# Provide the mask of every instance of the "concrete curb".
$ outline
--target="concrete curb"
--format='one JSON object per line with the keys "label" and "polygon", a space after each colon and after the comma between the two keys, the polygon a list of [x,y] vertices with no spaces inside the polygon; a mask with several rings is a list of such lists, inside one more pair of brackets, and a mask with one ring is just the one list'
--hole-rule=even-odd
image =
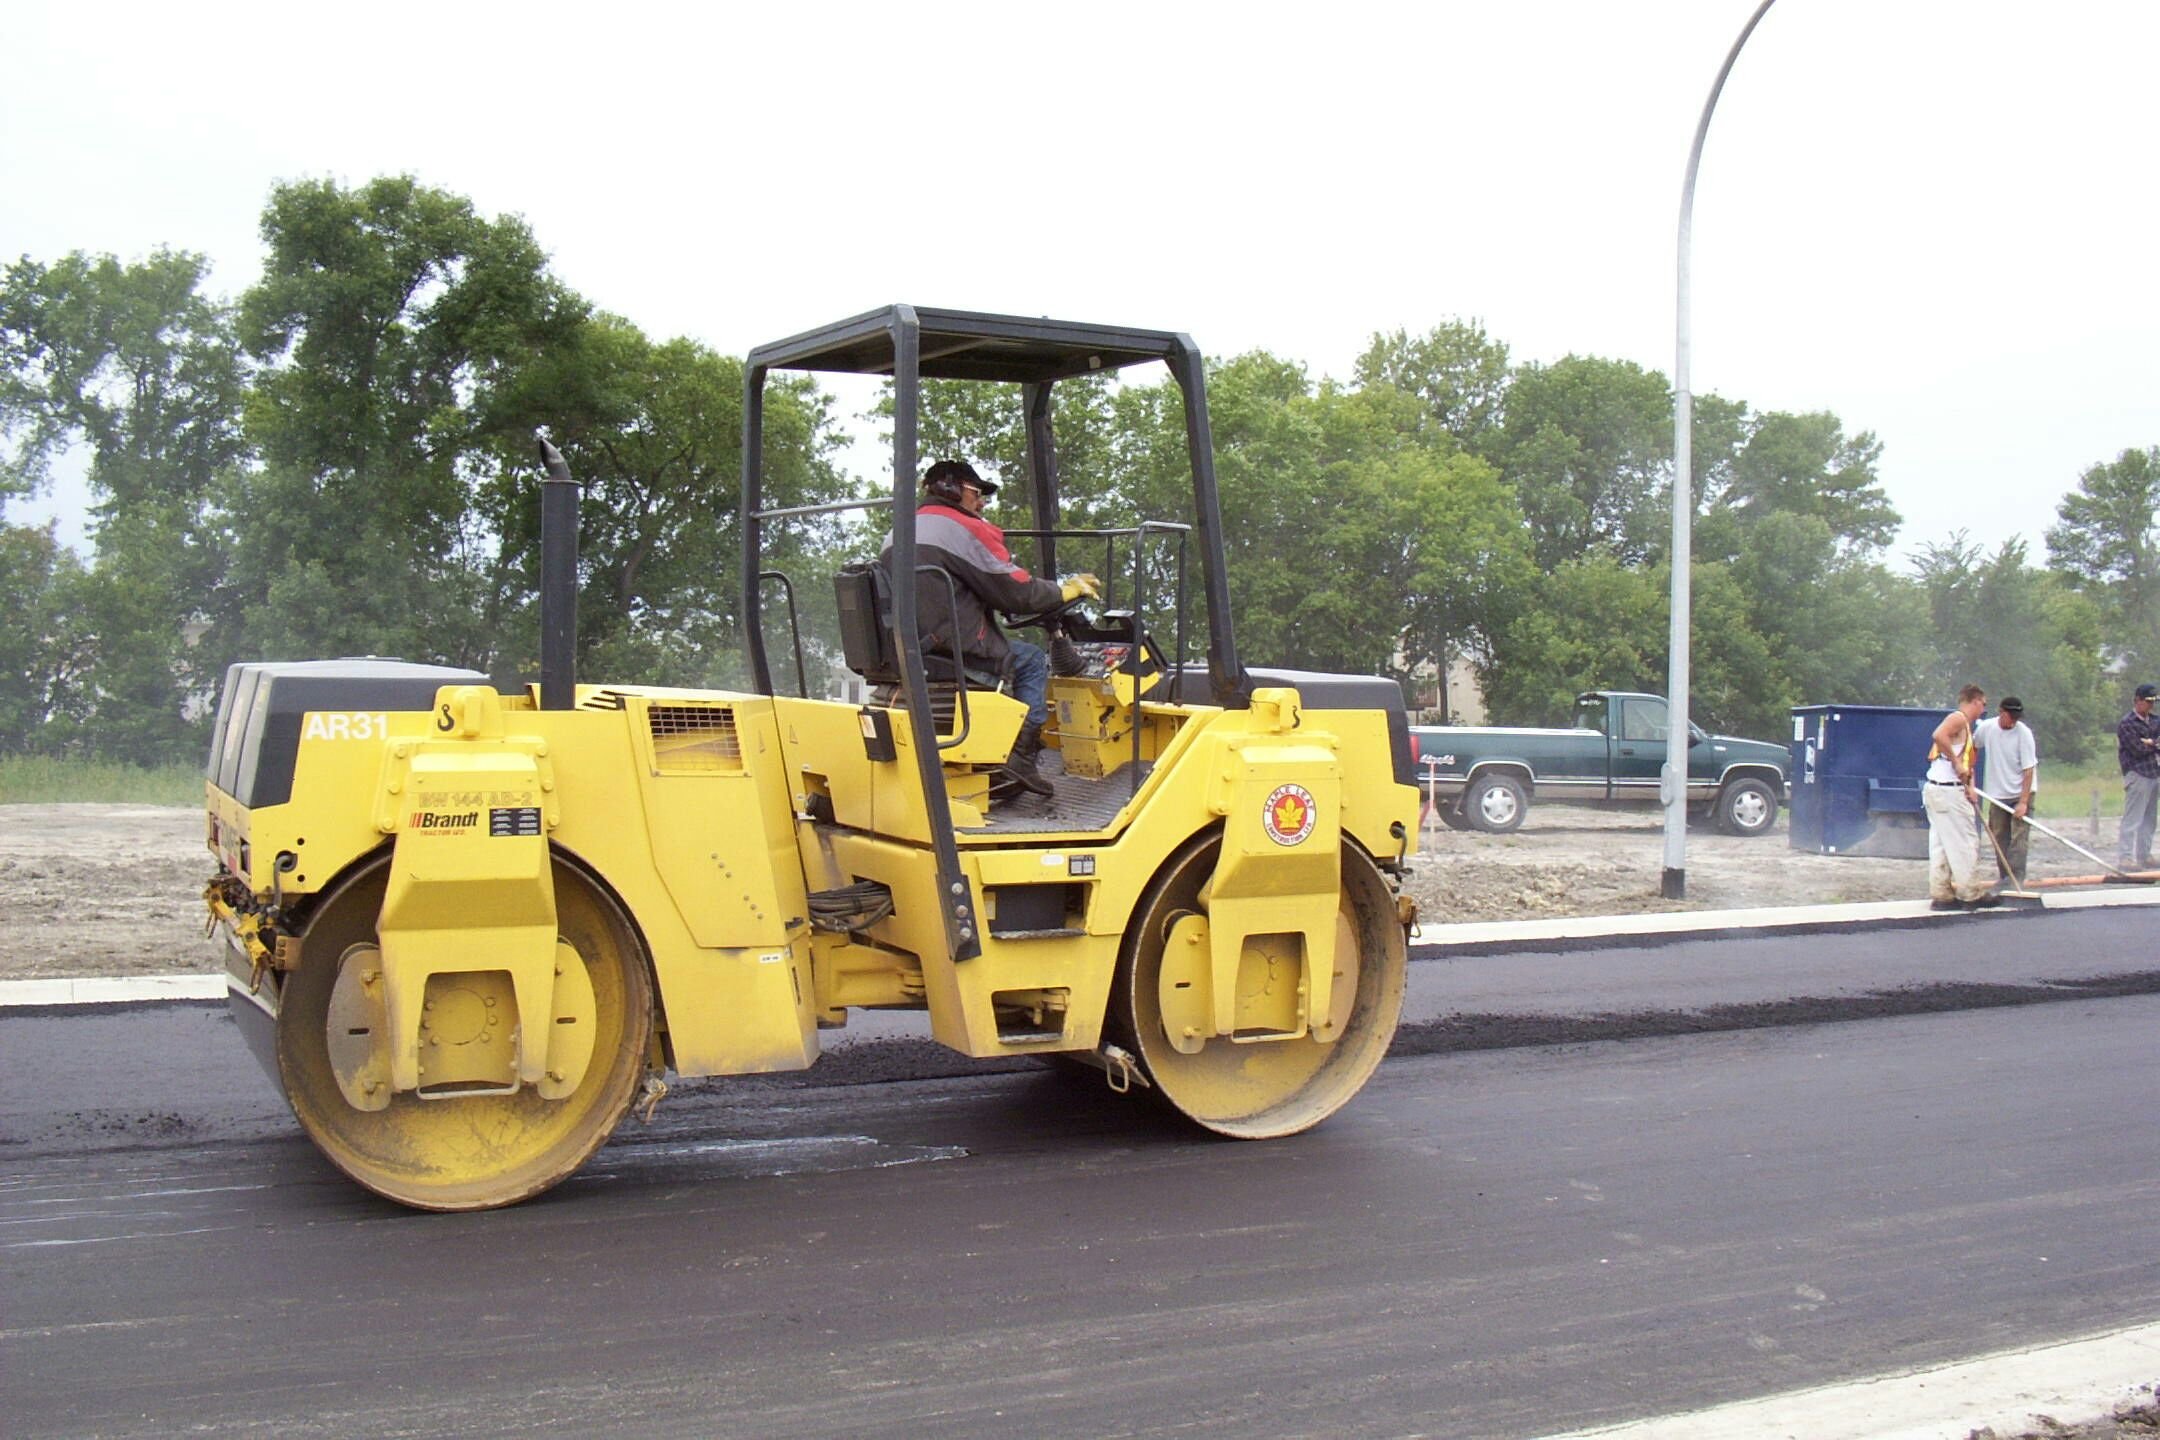
{"label": "concrete curb", "polygon": [[[1825,929],[1875,924],[1966,923],[1967,914],[1931,911],[1924,900],[1690,912],[1664,912],[1422,927],[1412,941],[1413,958],[1451,953],[1575,947],[1588,943],[1647,943],[1753,931]],[[0,981],[0,1009],[63,1007],[223,1000],[227,991],[223,974]],[[2160,904],[2160,887],[2140,890],[2047,894],[2039,908],[2071,910]],[[2030,906],[1982,912],[1994,916],[2030,913]]]}
{"label": "concrete curb", "polygon": [[[1653,912],[1614,916],[1585,916],[1535,920],[1422,926],[1413,936],[1412,952],[1438,953],[1475,948],[1479,950],[1556,947],[1572,948],[1587,942],[1654,942],[1736,932],[1838,928],[1871,924],[1962,923],[1971,918],[1966,912],[1935,912],[1926,900],[1915,900],[1682,912]],[[2046,893],[2036,902],[2018,902],[1978,914],[2000,916],[2043,910],[2076,910],[2122,906],[2160,905],[2160,886],[2130,890]]]}
{"label": "concrete curb", "polygon": [[199,1001],[224,999],[227,985],[222,974],[143,977],[109,977],[0,981],[0,1008],[107,1005],[162,1001]]}
{"label": "concrete curb", "polygon": [[1997,1354],[1935,1368],[1745,1401],[1696,1412],[1573,1432],[1551,1440],[1716,1440],[1732,1436],[1807,1436],[1814,1440],[1962,1440],[1984,1428],[1988,1434],[2017,1435],[2105,1418],[2117,1407],[2149,1398],[2160,1363],[2160,1325],[2146,1325],[2074,1341]]}

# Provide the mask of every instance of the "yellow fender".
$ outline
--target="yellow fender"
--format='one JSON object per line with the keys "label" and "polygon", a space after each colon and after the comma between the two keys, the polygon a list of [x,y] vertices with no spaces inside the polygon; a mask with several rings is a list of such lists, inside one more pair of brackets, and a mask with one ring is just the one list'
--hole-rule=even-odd
{"label": "yellow fender", "polygon": [[1202,898],[1207,912],[1182,914],[1171,924],[1162,965],[1160,1003],[1170,1041],[1181,1053],[1194,1054],[1213,1036],[1246,1043],[1312,1038],[1332,1042],[1341,1026],[1333,996],[1339,928],[1342,768],[1333,737],[1299,731],[1298,699],[1293,689],[1265,688],[1254,692],[1248,733],[1227,737],[1209,787],[1208,807],[1224,824],[1218,864]]}
{"label": "yellow fender", "polygon": [[347,1037],[333,1037],[333,1048],[350,1056],[336,1067],[348,1099],[386,1068],[389,1091],[441,1096],[510,1092],[529,1084],[551,1099],[572,1093],[591,1059],[594,1018],[592,982],[576,952],[558,940],[548,831],[557,823],[547,745],[540,737],[506,735],[500,698],[487,686],[457,686],[438,691],[430,738],[398,741],[386,749],[378,797],[378,828],[395,837],[392,864],[377,930],[381,947],[356,946],[342,957],[332,1013],[352,1020]]}

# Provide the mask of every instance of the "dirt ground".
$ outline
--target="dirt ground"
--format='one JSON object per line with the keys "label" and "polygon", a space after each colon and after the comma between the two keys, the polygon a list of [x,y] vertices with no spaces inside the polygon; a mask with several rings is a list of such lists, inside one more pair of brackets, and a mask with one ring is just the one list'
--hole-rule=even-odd
{"label": "dirt ground", "polygon": [[[1697,828],[1687,836],[1687,900],[1662,900],[1663,832],[1654,813],[1543,806],[1533,808],[1522,830],[1504,837],[1427,827],[1412,884],[1425,924],[1926,898],[1924,860],[1828,857],[1793,850],[1782,819],[1772,835],[1745,841]],[[217,947],[204,937],[201,889],[212,870],[199,810],[107,804],[0,806],[0,979],[216,973]],[[2034,876],[2092,874],[2099,867],[2046,837],[2034,835],[2031,864]],[[2112,860],[2114,821],[2106,820],[2097,838],[2083,820],[2054,826],[2076,842]]]}
{"label": "dirt ground", "polygon": [[205,845],[205,822],[201,810],[114,804],[0,805],[0,979],[215,973],[219,968],[217,948],[204,936],[205,906],[200,895],[215,865]]}
{"label": "dirt ground", "polygon": [[2147,1440],[2160,1434],[2160,1403],[2130,1403],[2118,1408],[2112,1415],[2076,1425],[2062,1425],[2044,1417],[2045,1428],[2023,1432],[2014,1436],[1999,1435],[1992,1427],[1971,1431],[1966,1440]]}

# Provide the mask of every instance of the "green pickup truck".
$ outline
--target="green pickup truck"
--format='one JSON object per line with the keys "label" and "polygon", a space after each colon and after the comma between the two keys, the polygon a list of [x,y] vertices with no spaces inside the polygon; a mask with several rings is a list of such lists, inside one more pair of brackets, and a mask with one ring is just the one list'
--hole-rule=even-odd
{"label": "green pickup truck", "polygon": [[[1600,691],[1577,696],[1576,729],[1457,727],[1411,727],[1419,781],[1434,812],[1451,827],[1502,833],[1519,828],[1532,800],[1596,806],[1656,806],[1659,802],[1659,776],[1666,754],[1669,710],[1664,697],[1640,693]],[[1772,830],[1780,802],[1788,796],[1789,753],[1784,745],[1709,734],[1690,724],[1687,794],[1691,812],[1731,834],[1757,837]]]}

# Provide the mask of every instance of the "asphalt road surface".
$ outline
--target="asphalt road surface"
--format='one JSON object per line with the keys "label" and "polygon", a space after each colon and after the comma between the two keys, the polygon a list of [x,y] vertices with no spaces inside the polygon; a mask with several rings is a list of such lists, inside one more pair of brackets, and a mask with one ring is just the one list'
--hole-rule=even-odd
{"label": "asphalt road surface", "polygon": [[1362,1097],[1314,1133],[1266,1144],[1212,1140],[1102,1088],[1034,1069],[981,1072],[903,1040],[860,1045],[800,1077],[687,1084],[552,1194],[507,1212],[419,1216],[366,1196],[315,1156],[217,1008],[180,1006],[0,1017],[0,1431],[10,1435],[1156,1435],[1534,1436],[1946,1361],[2160,1318],[2160,976],[2142,969],[2151,911],[1964,917],[1920,928],[1418,962],[1412,1027]]}

